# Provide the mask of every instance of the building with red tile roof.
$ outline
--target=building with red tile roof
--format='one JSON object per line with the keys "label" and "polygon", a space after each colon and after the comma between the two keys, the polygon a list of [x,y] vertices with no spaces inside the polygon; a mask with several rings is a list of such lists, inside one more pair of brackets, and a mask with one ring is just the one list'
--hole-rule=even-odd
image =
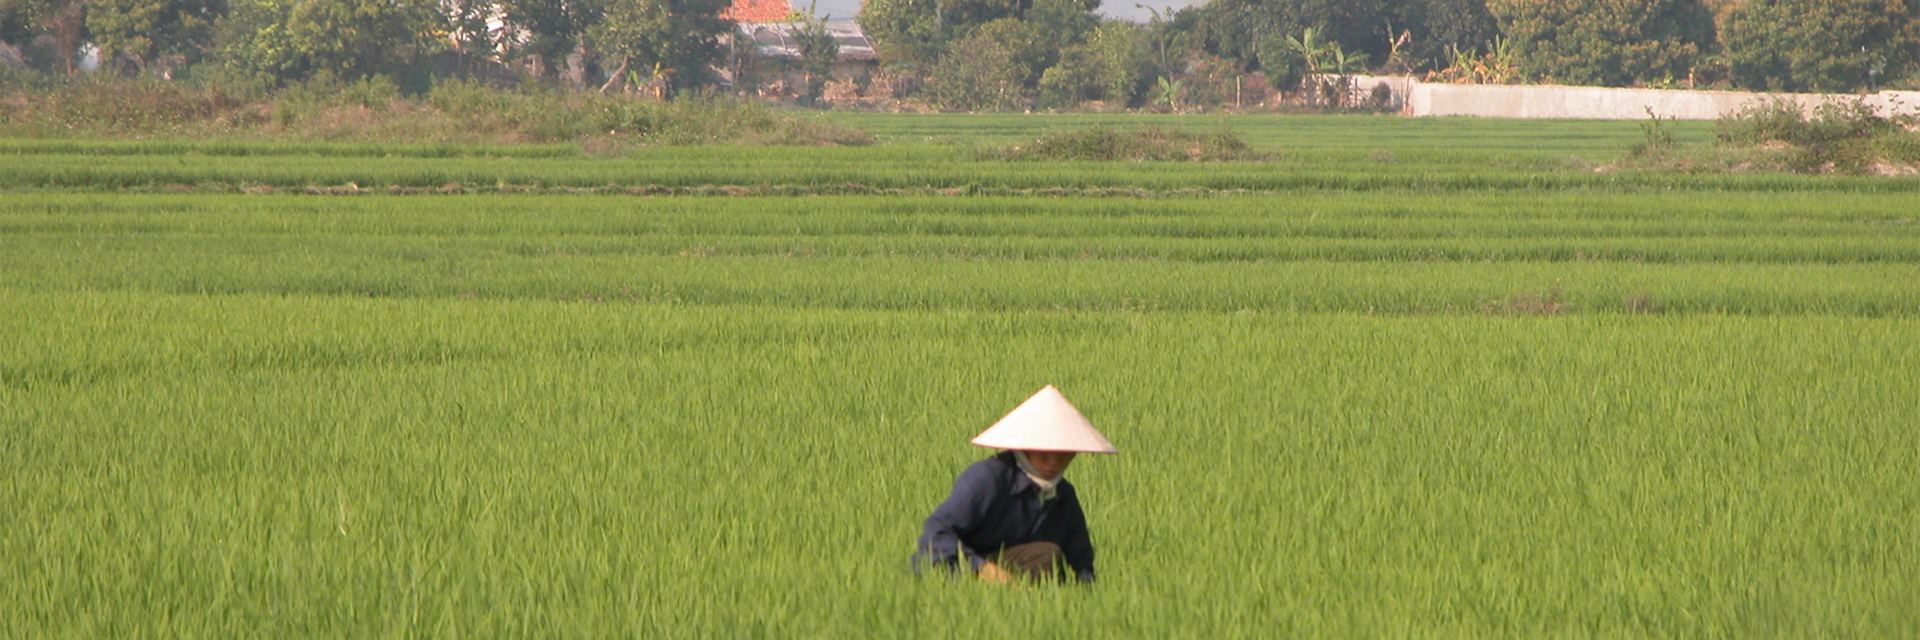
{"label": "building with red tile roof", "polygon": [[733,0],[732,4],[721,14],[721,18],[746,23],[784,22],[793,11],[789,0]]}

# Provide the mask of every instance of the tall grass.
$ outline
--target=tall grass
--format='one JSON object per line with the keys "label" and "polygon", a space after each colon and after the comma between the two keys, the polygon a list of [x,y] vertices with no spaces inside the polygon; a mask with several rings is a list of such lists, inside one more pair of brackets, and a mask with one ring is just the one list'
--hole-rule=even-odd
{"label": "tall grass", "polygon": [[170,82],[125,80],[73,82],[54,89],[14,91],[0,102],[0,135],[66,140],[78,137],[170,137],[324,141],[500,144],[578,142],[606,153],[636,144],[692,144],[735,142],[762,145],[863,145],[872,141],[866,133],[811,118],[778,112],[758,103],[721,97],[662,102],[581,92],[501,89],[471,82],[447,81],[418,96],[404,95],[394,83],[378,78],[343,84],[327,80],[298,85],[268,96],[235,94],[222,89]]}

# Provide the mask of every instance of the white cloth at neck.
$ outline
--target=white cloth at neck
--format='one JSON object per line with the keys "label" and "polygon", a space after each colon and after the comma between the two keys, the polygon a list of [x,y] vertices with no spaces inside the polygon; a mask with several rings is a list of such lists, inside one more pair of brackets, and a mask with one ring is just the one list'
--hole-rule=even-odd
{"label": "white cloth at neck", "polygon": [[1060,477],[1048,478],[1043,478],[1033,466],[1023,452],[1016,450],[1014,452],[1017,464],[1021,470],[1040,490],[1040,494],[1043,502],[1054,498],[1057,494],[1057,487]]}

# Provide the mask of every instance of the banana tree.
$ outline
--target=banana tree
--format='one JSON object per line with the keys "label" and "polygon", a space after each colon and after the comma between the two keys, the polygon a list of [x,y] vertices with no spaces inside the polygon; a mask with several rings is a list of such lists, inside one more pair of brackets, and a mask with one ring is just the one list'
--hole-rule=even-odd
{"label": "banana tree", "polygon": [[1369,56],[1363,53],[1349,54],[1337,43],[1332,43],[1328,48],[1322,72],[1315,76],[1322,102],[1325,106],[1340,107],[1346,106],[1351,102],[1353,82],[1352,75],[1364,69]]}
{"label": "banana tree", "polygon": [[1331,52],[1328,58],[1328,72],[1343,76],[1350,75],[1365,70],[1369,55],[1365,53],[1347,54],[1338,43],[1331,45]]}
{"label": "banana tree", "polygon": [[1287,36],[1287,42],[1289,47],[1294,53],[1302,58],[1309,74],[1320,74],[1324,57],[1328,54],[1329,48],[1327,44],[1320,41],[1318,32],[1313,27],[1307,27],[1299,37]]}
{"label": "banana tree", "polygon": [[1157,84],[1155,103],[1165,108],[1170,112],[1178,112],[1181,106],[1180,100],[1185,88],[1184,81],[1178,80],[1171,80],[1165,76],[1159,76]]}

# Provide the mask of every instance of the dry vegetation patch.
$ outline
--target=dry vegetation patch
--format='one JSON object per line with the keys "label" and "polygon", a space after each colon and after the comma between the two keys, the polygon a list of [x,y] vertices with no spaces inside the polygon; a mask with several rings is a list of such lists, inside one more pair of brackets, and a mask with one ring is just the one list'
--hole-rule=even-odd
{"label": "dry vegetation patch", "polygon": [[391,82],[377,79],[350,83],[316,82],[287,88],[271,95],[249,95],[220,88],[154,81],[79,81],[51,88],[20,88],[0,99],[0,135],[24,137],[178,137],[233,136],[299,140],[498,144],[580,142],[596,153],[614,153],[642,145],[719,143],[844,146],[871,144],[872,136],[864,131],[785,113],[751,101],[715,98],[666,102],[584,92],[503,89],[469,82],[444,82],[423,94],[407,95]]}
{"label": "dry vegetation patch", "polygon": [[1051,161],[1256,161],[1270,159],[1270,155],[1255,150],[1243,140],[1228,130],[1200,133],[1155,127],[1132,129],[1097,127],[1048,133],[1029,143],[988,150],[981,155],[991,159]]}
{"label": "dry vegetation patch", "polygon": [[1709,147],[1685,148],[1675,144],[1665,122],[1657,116],[1642,124],[1644,140],[1636,145],[1622,165],[1627,168],[1650,168],[1667,170],[1901,176],[1920,175],[1920,117],[1908,115],[1884,116],[1861,102],[1828,103],[1808,112],[1797,104],[1782,100],[1757,103],[1717,121],[1715,143]]}

